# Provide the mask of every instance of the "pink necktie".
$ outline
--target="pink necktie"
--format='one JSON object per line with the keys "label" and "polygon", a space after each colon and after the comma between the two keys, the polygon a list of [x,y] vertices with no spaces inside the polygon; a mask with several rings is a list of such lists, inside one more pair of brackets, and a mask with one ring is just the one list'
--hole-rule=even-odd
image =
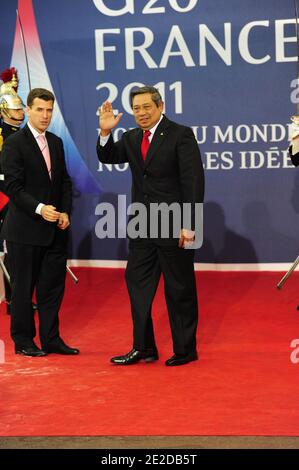
{"label": "pink necktie", "polygon": [[51,162],[49,150],[46,138],[43,134],[40,134],[37,139],[38,143],[38,144],[43,155],[46,163],[50,179],[51,177]]}
{"label": "pink necktie", "polygon": [[143,160],[145,161],[146,157],[150,144],[149,137],[151,134],[152,133],[148,130],[147,130],[143,132],[143,137],[141,145],[141,152]]}

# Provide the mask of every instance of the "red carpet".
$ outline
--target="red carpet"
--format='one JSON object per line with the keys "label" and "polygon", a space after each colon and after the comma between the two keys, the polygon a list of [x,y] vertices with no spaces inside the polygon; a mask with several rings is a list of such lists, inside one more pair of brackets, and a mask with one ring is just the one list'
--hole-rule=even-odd
{"label": "red carpet", "polygon": [[109,365],[110,356],[127,352],[131,347],[131,326],[129,305],[122,270],[88,269],[75,269],[80,279],[78,287],[73,285],[69,279],[61,317],[61,329],[66,342],[81,349],[81,355],[77,357],[50,355],[44,358],[28,358],[15,355],[9,335],[9,320],[4,311],[4,304],[0,309],[0,337],[6,344],[6,362],[0,365],[0,436],[70,435],[299,435],[299,364],[290,362],[291,341],[299,337],[299,313],[295,308],[299,300],[299,275],[295,272],[281,293],[275,287],[281,273],[197,273],[200,308],[199,341],[200,360],[181,367],[167,368],[163,362],[173,354],[162,286],[160,286],[154,308],[154,321],[160,358],[156,363],[121,367]]}

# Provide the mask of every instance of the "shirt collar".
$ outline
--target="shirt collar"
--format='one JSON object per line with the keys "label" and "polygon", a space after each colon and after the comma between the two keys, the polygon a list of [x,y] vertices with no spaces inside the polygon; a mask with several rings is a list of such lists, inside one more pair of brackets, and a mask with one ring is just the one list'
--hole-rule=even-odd
{"label": "shirt collar", "polygon": [[164,116],[162,113],[161,116],[158,122],[150,129],[148,130],[150,131],[152,136],[153,136],[157,128],[162,120]]}
{"label": "shirt collar", "polygon": [[29,122],[28,120],[27,124],[30,130],[35,138],[35,139],[39,139],[37,138],[41,135],[44,135],[45,137],[45,132],[41,133],[39,133],[36,129],[35,130]]}

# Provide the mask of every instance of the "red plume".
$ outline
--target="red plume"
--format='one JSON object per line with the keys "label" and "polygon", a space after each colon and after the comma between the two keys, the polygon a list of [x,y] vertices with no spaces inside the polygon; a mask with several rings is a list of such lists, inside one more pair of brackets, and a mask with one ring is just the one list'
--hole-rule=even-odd
{"label": "red plume", "polygon": [[[13,67],[12,67],[5,70],[1,73],[0,77],[3,81],[5,83],[11,81],[13,77],[14,74],[18,82],[18,75],[17,70]],[[15,91],[17,91],[17,88],[15,88]]]}

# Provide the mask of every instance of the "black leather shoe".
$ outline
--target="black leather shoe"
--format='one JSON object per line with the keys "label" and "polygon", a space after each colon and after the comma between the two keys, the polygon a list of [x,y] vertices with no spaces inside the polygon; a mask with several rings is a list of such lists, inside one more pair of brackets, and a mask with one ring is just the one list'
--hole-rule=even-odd
{"label": "black leather shoe", "polygon": [[189,362],[197,360],[198,358],[197,352],[196,351],[185,355],[178,355],[174,354],[171,358],[166,361],[165,364],[167,366],[174,366],[183,365],[189,363]]}
{"label": "black leather shoe", "polygon": [[15,346],[15,354],[24,355],[24,356],[39,357],[46,356],[47,354],[46,352],[38,348],[37,346],[33,345],[34,346],[22,347]]}
{"label": "black leather shoe", "polygon": [[139,351],[133,348],[130,352],[125,355],[121,356],[112,357],[110,361],[114,364],[121,365],[129,365],[134,364],[142,360],[143,360],[148,363],[159,359],[157,350],[150,349],[150,350],[143,351]]}
{"label": "black leather shoe", "polygon": [[55,343],[51,344],[50,344],[43,349],[48,353],[52,353],[66,355],[77,355],[81,352],[76,348],[72,348],[67,345],[60,339],[60,340]]}

